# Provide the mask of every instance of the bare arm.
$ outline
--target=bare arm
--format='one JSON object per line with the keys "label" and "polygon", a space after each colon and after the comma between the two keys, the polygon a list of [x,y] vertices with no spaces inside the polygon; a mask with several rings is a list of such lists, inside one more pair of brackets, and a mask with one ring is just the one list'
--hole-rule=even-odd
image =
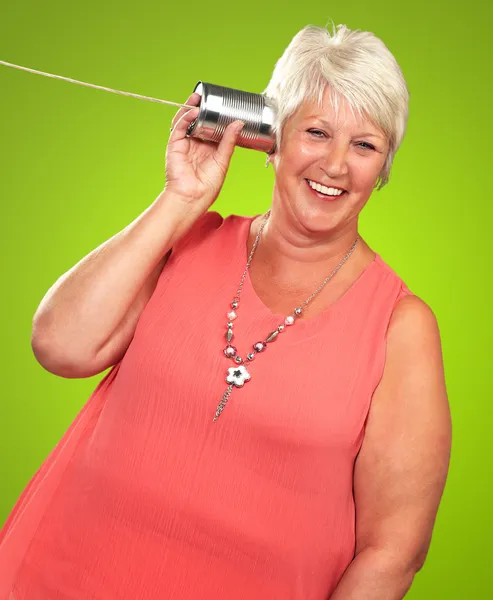
{"label": "bare arm", "polygon": [[331,600],[401,600],[411,585],[415,574],[423,567],[431,540],[435,519],[445,485],[449,465],[452,433],[450,411],[447,398],[438,325],[430,308],[419,298],[411,296],[399,301],[392,317],[387,340],[387,358],[383,376],[374,394],[363,443],[355,464],[354,489],[356,508],[356,555],[331,596]]}
{"label": "bare arm", "polygon": [[[120,360],[132,339],[139,317],[152,294],[173,245],[212,204],[220,193],[243,122],[235,122],[227,126],[219,144],[207,144],[186,136],[187,128],[200,110],[180,108],[172,121],[173,129],[166,151],[166,188],[146,211],[127,227],[94,250],[60,278],[48,291],[34,315],[31,343],[36,359],[49,371],[65,377],[86,377],[97,374]],[[195,93],[190,96],[187,103],[199,104],[200,96]]]}
{"label": "bare arm", "polygon": [[164,191],[136,220],[90,253],[59,278],[43,298],[34,316],[31,343],[36,359],[50,372],[66,377],[89,377],[118,362],[125,352],[132,338],[139,318],[154,290],[160,274],[165,264],[172,246],[190,227],[199,215],[197,211],[192,212],[190,207],[175,201]]}

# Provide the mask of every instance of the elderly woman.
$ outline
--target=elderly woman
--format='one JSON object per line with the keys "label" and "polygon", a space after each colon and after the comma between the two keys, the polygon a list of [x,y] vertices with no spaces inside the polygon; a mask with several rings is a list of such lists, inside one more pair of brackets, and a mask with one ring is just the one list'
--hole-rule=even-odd
{"label": "elderly woman", "polygon": [[[404,596],[425,559],[448,468],[451,434],[438,328],[432,311],[358,234],[358,219],[374,188],[387,183],[393,158],[404,136],[409,97],[400,69],[386,46],[372,34],[339,26],[331,32],[311,25],[297,34],[277,64],[265,93],[277,104],[277,150],[267,158],[276,173],[272,204],[266,215],[224,217],[209,209],[220,192],[242,124],[231,123],[218,145],[187,137],[187,129],[199,110],[184,108],[176,114],[167,151],[166,189],[138,219],[74,266],[48,292],[34,316],[32,344],[36,357],[47,370],[63,377],[89,377],[111,367],[67,432],[31,480],[5,524],[0,539],[0,600],[84,599],[345,600],[397,600]],[[197,105],[200,97],[192,95],[187,102]]]}

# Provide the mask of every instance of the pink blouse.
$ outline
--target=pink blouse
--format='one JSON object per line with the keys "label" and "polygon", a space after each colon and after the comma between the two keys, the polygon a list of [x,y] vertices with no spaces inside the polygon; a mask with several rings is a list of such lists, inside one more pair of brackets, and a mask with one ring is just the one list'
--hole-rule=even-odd
{"label": "pink blouse", "polygon": [[[132,341],[123,359],[103,377],[83,408],[23,491],[0,533],[0,600],[327,600],[353,558],[355,549],[355,508],[353,496],[353,466],[363,438],[372,395],[383,373],[388,323],[398,299],[412,293],[379,254],[341,298],[319,315],[298,319],[249,364],[251,379],[233,390],[221,418],[213,423],[214,412],[228,386],[225,379],[233,362],[224,355],[227,316],[247,261],[246,245],[252,218],[209,211],[202,216],[176,245],[138,324]],[[244,284],[232,343],[242,358],[284,320],[284,315],[273,314],[256,295],[248,275]]]}

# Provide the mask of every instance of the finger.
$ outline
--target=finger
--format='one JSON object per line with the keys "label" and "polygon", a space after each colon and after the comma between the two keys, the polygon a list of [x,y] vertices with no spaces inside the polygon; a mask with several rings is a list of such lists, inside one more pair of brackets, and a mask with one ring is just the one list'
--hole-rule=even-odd
{"label": "finger", "polygon": [[[194,92],[194,93],[190,95],[185,104],[190,105],[199,106],[201,97],[198,93]],[[181,107],[177,112],[174,117],[172,121],[171,127],[173,128],[183,115],[184,114],[191,109],[185,107]]]}
{"label": "finger", "polygon": [[217,160],[222,164],[224,168],[228,167],[238,139],[245,124],[241,121],[233,121],[225,130],[221,140],[218,145],[217,156]]}
{"label": "finger", "polygon": [[180,118],[175,124],[172,131],[170,138],[174,140],[184,138],[186,137],[186,132],[188,127],[193,120],[197,118],[200,109],[198,108],[190,109],[184,113]]}
{"label": "finger", "polygon": [[[187,106],[193,105],[198,106],[201,100],[201,96],[195,92],[190,95],[185,103]],[[186,113],[190,109],[186,107],[181,107],[177,112],[174,117],[172,121],[172,128],[185,112]]]}

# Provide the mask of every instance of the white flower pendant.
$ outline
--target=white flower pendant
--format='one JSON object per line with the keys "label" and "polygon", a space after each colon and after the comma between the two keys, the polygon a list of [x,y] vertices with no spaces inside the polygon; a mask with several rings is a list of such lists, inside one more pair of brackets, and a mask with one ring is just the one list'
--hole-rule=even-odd
{"label": "white flower pendant", "polygon": [[250,380],[251,376],[244,365],[238,365],[240,366],[232,367],[228,368],[228,374],[226,378],[227,383],[233,384],[237,387],[242,387],[246,381]]}
{"label": "white flower pendant", "polygon": [[213,421],[217,420],[224,409],[233,388],[234,387],[243,387],[244,383],[252,378],[252,377],[244,365],[239,365],[237,366],[228,368],[228,374],[225,381],[230,384],[223,396],[217,408]]}

